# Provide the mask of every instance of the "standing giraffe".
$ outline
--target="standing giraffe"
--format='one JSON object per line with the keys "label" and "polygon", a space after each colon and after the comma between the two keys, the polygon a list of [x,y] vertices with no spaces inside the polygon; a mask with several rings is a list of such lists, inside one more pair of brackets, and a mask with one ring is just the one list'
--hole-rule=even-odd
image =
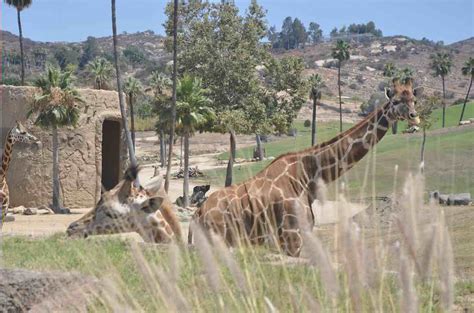
{"label": "standing giraffe", "polygon": [[401,120],[408,120],[410,124],[419,124],[419,119],[415,110],[416,96],[421,93],[420,87],[414,90],[412,81],[402,85],[398,80],[393,80],[393,89],[386,89],[385,93],[388,100],[386,104],[380,107],[355,126],[324,143],[301,151],[283,154],[252,178],[242,183],[224,188],[211,194],[208,199],[196,212],[190,225],[188,240],[192,244],[192,227],[197,224],[222,236],[230,246],[241,240],[254,244],[260,244],[269,238],[279,243],[281,249],[291,256],[298,256],[302,246],[299,222],[303,216],[310,226],[314,226],[314,218],[311,206],[317,195],[318,181],[322,180],[326,184],[335,180],[361,160],[375,144],[380,141],[394,122]]}
{"label": "standing giraffe", "polygon": [[10,129],[7,135],[5,142],[2,159],[2,165],[0,171],[0,189],[4,194],[2,202],[1,213],[1,224],[3,224],[9,205],[9,190],[8,185],[6,179],[8,169],[12,154],[14,144],[18,142],[29,143],[27,144],[33,143],[39,141],[36,137],[27,132],[26,128],[19,122],[17,121],[14,127]]}
{"label": "standing giraffe", "polygon": [[134,184],[137,178],[139,169],[136,167],[130,167],[126,172],[123,180],[116,185],[112,190],[103,192],[99,201],[94,209],[87,213],[79,220],[70,224],[67,230],[68,236],[75,237],[88,237],[89,235],[110,234],[129,232],[137,232],[146,242],[162,243],[166,243],[176,239],[178,242],[182,240],[181,230],[179,221],[173,210],[173,206],[162,186],[162,177],[155,177],[143,187],[135,187]]}

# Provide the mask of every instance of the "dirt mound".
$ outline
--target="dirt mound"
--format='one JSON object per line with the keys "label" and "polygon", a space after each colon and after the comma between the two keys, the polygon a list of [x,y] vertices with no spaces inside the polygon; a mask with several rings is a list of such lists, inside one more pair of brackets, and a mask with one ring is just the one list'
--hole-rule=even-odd
{"label": "dirt mound", "polygon": [[77,274],[65,273],[43,273],[23,270],[11,269],[0,269],[0,310],[3,312],[46,312],[68,310],[72,307],[79,311],[85,311],[87,302],[86,297],[97,283],[94,279],[81,276]]}

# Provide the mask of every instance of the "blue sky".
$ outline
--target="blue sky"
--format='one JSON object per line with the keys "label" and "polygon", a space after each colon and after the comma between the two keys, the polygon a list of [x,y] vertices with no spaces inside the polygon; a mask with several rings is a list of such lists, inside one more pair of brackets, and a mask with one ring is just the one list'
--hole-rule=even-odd
{"label": "blue sky", "polygon": [[[333,27],[339,27],[345,24],[366,22],[372,19],[385,35],[405,35],[420,39],[424,37],[437,41],[441,40],[450,43],[474,36],[474,13],[473,0],[306,0],[262,0],[258,2],[266,8],[269,24],[279,27],[286,16],[298,17],[307,25],[311,20],[321,24],[326,36]],[[23,28],[25,37],[42,41],[82,41],[88,36],[106,36],[111,34],[110,0],[33,0],[33,5],[22,13]],[[118,27],[119,31],[135,32],[151,29],[158,33],[163,33],[162,25],[165,19],[164,8],[166,1],[162,0],[117,0]],[[1,15],[1,25],[3,30],[7,30],[17,34],[16,12],[2,2]],[[243,12],[251,0],[235,0]]]}

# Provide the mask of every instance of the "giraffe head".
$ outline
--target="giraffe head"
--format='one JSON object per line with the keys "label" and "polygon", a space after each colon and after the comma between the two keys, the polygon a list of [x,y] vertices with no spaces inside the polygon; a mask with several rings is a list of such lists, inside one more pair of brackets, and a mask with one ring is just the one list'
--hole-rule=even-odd
{"label": "giraffe head", "polygon": [[387,115],[391,122],[407,120],[410,125],[419,125],[420,120],[416,111],[415,106],[417,102],[417,97],[421,96],[423,89],[423,87],[413,88],[413,81],[409,80],[403,84],[397,79],[393,79],[393,88],[385,88],[385,95],[389,101]]}
{"label": "giraffe head", "polygon": [[20,142],[29,144],[38,142],[38,139],[27,131],[27,129],[18,121],[16,121],[16,125],[11,129],[8,135],[8,139],[9,139],[14,143]]}
{"label": "giraffe head", "polygon": [[77,237],[86,237],[90,235],[109,234],[128,232],[137,232],[142,235],[147,233],[148,228],[152,228],[154,221],[153,216],[160,207],[165,197],[161,185],[162,180],[161,177],[156,177],[144,186],[133,186],[139,171],[137,167],[130,167],[126,172],[122,181],[117,184],[112,190],[103,192],[99,201],[94,209],[93,209],[83,217],[69,226],[67,230],[68,236]]}

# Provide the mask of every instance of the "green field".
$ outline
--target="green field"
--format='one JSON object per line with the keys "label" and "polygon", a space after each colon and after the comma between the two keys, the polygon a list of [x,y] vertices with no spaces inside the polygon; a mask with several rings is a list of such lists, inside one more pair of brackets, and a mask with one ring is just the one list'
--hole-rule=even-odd
{"label": "green field", "polygon": [[[457,192],[470,192],[474,195],[474,163],[472,159],[474,152],[474,130],[473,126],[455,127],[449,127],[457,124],[461,107],[460,105],[447,108],[446,123],[449,128],[441,129],[440,121],[436,121],[428,132],[425,156],[425,172],[428,190],[439,190],[444,193]],[[358,164],[342,178],[347,184],[350,194],[354,197],[373,194],[373,184],[377,195],[392,193],[394,180],[394,167],[398,164],[398,180],[403,182],[403,177],[418,170],[420,158],[421,134],[402,134],[394,135],[390,133],[374,148],[375,155],[371,152]],[[265,144],[267,155],[276,157],[284,152],[297,151],[310,146],[310,130],[298,124],[299,132],[296,138],[287,138]],[[266,166],[270,161],[261,162],[234,166],[234,182],[240,182],[251,177]],[[338,131],[337,123],[320,123],[319,136],[322,141],[333,137]],[[225,169],[207,171],[208,179],[211,183],[222,185],[225,177]],[[248,157],[254,147],[248,147],[238,150],[238,157]],[[470,103],[466,109],[465,118],[474,117],[474,103]],[[436,120],[441,114],[441,109],[433,111],[433,119]],[[228,154],[222,154],[220,158],[226,158]],[[370,178],[364,183],[365,175]],[[375,156],[375,163],[370,162]]]}

